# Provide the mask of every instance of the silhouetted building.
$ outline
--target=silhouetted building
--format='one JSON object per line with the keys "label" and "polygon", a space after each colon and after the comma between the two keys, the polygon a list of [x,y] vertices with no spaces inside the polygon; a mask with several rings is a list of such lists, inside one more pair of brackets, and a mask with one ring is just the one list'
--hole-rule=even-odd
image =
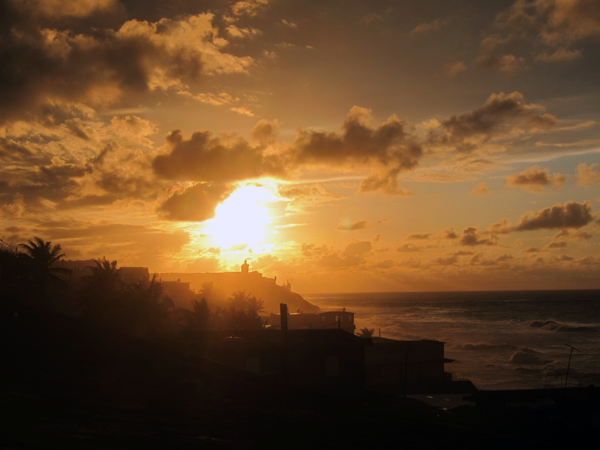
{"label": "silhouetted building", "polygon": [[180,280],[174,281],[161,281],[161,285],[163,293],[170,297],[173,301],[181,303],[182,302],[187,302],[193,300],[194,292],[190,288],[190,282],[181,282]]}
{"label": "silhouetted building", "polygon": [[223,332],[215,331],[206,333],[208,357],[229,366],[259,374],[267,377],[285,381],[314,390],[347,397],[354,397],[362,395],[365,385],[365,369],[364,356],[365,340],[341,330],[335,329],[323,330],[267,330]]}
{"label": "silhouetted building", "polygon": [[[366,383],[368,388],[380,392],[401,394],[406,393],[413,394],[450,392],[458,388],[457,382],[453,382],[451,373],[445,372],[444,365],[454,361],[444,357],[444,342],[429,340],[402,341],[378,337],[367,339],[374,345],[365,347]],[[465,382],[461,392],[472,392],[476,390],[470,382]]]}

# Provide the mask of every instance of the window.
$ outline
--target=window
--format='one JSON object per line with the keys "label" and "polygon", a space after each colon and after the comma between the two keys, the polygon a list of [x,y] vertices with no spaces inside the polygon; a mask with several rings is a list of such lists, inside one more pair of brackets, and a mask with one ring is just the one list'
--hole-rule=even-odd
{"label": "window", "polygon": [[325,322],[326,319],[324,315],[321,315],[321,318],[322,322]]}

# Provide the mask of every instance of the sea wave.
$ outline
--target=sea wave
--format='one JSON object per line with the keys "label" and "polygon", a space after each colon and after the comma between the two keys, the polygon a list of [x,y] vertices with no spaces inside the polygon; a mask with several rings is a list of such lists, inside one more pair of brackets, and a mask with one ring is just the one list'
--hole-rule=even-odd
{"label": "sea wave", "polygon": [[547,360],[542,358],[531,352],[525,351],[520,350],[511,355],[509,362],[517,364],[522,364],[537,365],[548,364],[552,362],[552,360]]}
{"label": "sea wave", "polygon": [[549,319],[544,321],[538,320],[531,321],[529,324],[529,327],[538,328],[549,331],[564,332],[591,332],[596,331],[596,327],[591,326],[587,325],[573,324],[567,324]]}
{"label": "sea wave", "polygon": [[467,343],[463,344],[456,344],[450,347],[452,348],[467,351],[513,351],[519,349],[516,346],[504,343],[502,344],[496,344],[474,343]]}

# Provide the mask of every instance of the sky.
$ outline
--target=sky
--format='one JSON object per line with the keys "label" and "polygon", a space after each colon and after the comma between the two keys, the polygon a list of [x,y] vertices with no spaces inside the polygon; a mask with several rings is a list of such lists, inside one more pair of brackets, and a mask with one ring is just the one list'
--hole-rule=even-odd
{"label": "sky", "polygon": [[237,272],[245,259],[252,269],[283,282],[289,280],[295,292],[357,292],[600,288],[600,2],[593,0],[372,0],[368,1],[214,0],[0,0],[0,239],[18,244],[36,236],[61,245],[68,260],[107,258],[123,266],[145,266],[152,272]]}

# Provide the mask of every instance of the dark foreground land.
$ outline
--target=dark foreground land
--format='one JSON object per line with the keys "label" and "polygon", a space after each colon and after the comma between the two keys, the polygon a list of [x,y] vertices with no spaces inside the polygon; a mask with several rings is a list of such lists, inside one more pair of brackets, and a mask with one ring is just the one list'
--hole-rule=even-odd
{"label": "dark foreground land", "polygon": [[596,436],[592,429],[569,426],[543,427],[501,427],[479,422],[473,409],[466,414],[444,413],[413,400],[368,395],[361,401],[344,400],[265,380],[248,373],[236,371],[196,356],[175,351],[172,346],[146,342],[128,336],[106,333],[64,316],[3,304],[0,308],[0,449],[69,448],[88,449],[217,448],[436,448],[559,448],[579,442],[591,445]]}

